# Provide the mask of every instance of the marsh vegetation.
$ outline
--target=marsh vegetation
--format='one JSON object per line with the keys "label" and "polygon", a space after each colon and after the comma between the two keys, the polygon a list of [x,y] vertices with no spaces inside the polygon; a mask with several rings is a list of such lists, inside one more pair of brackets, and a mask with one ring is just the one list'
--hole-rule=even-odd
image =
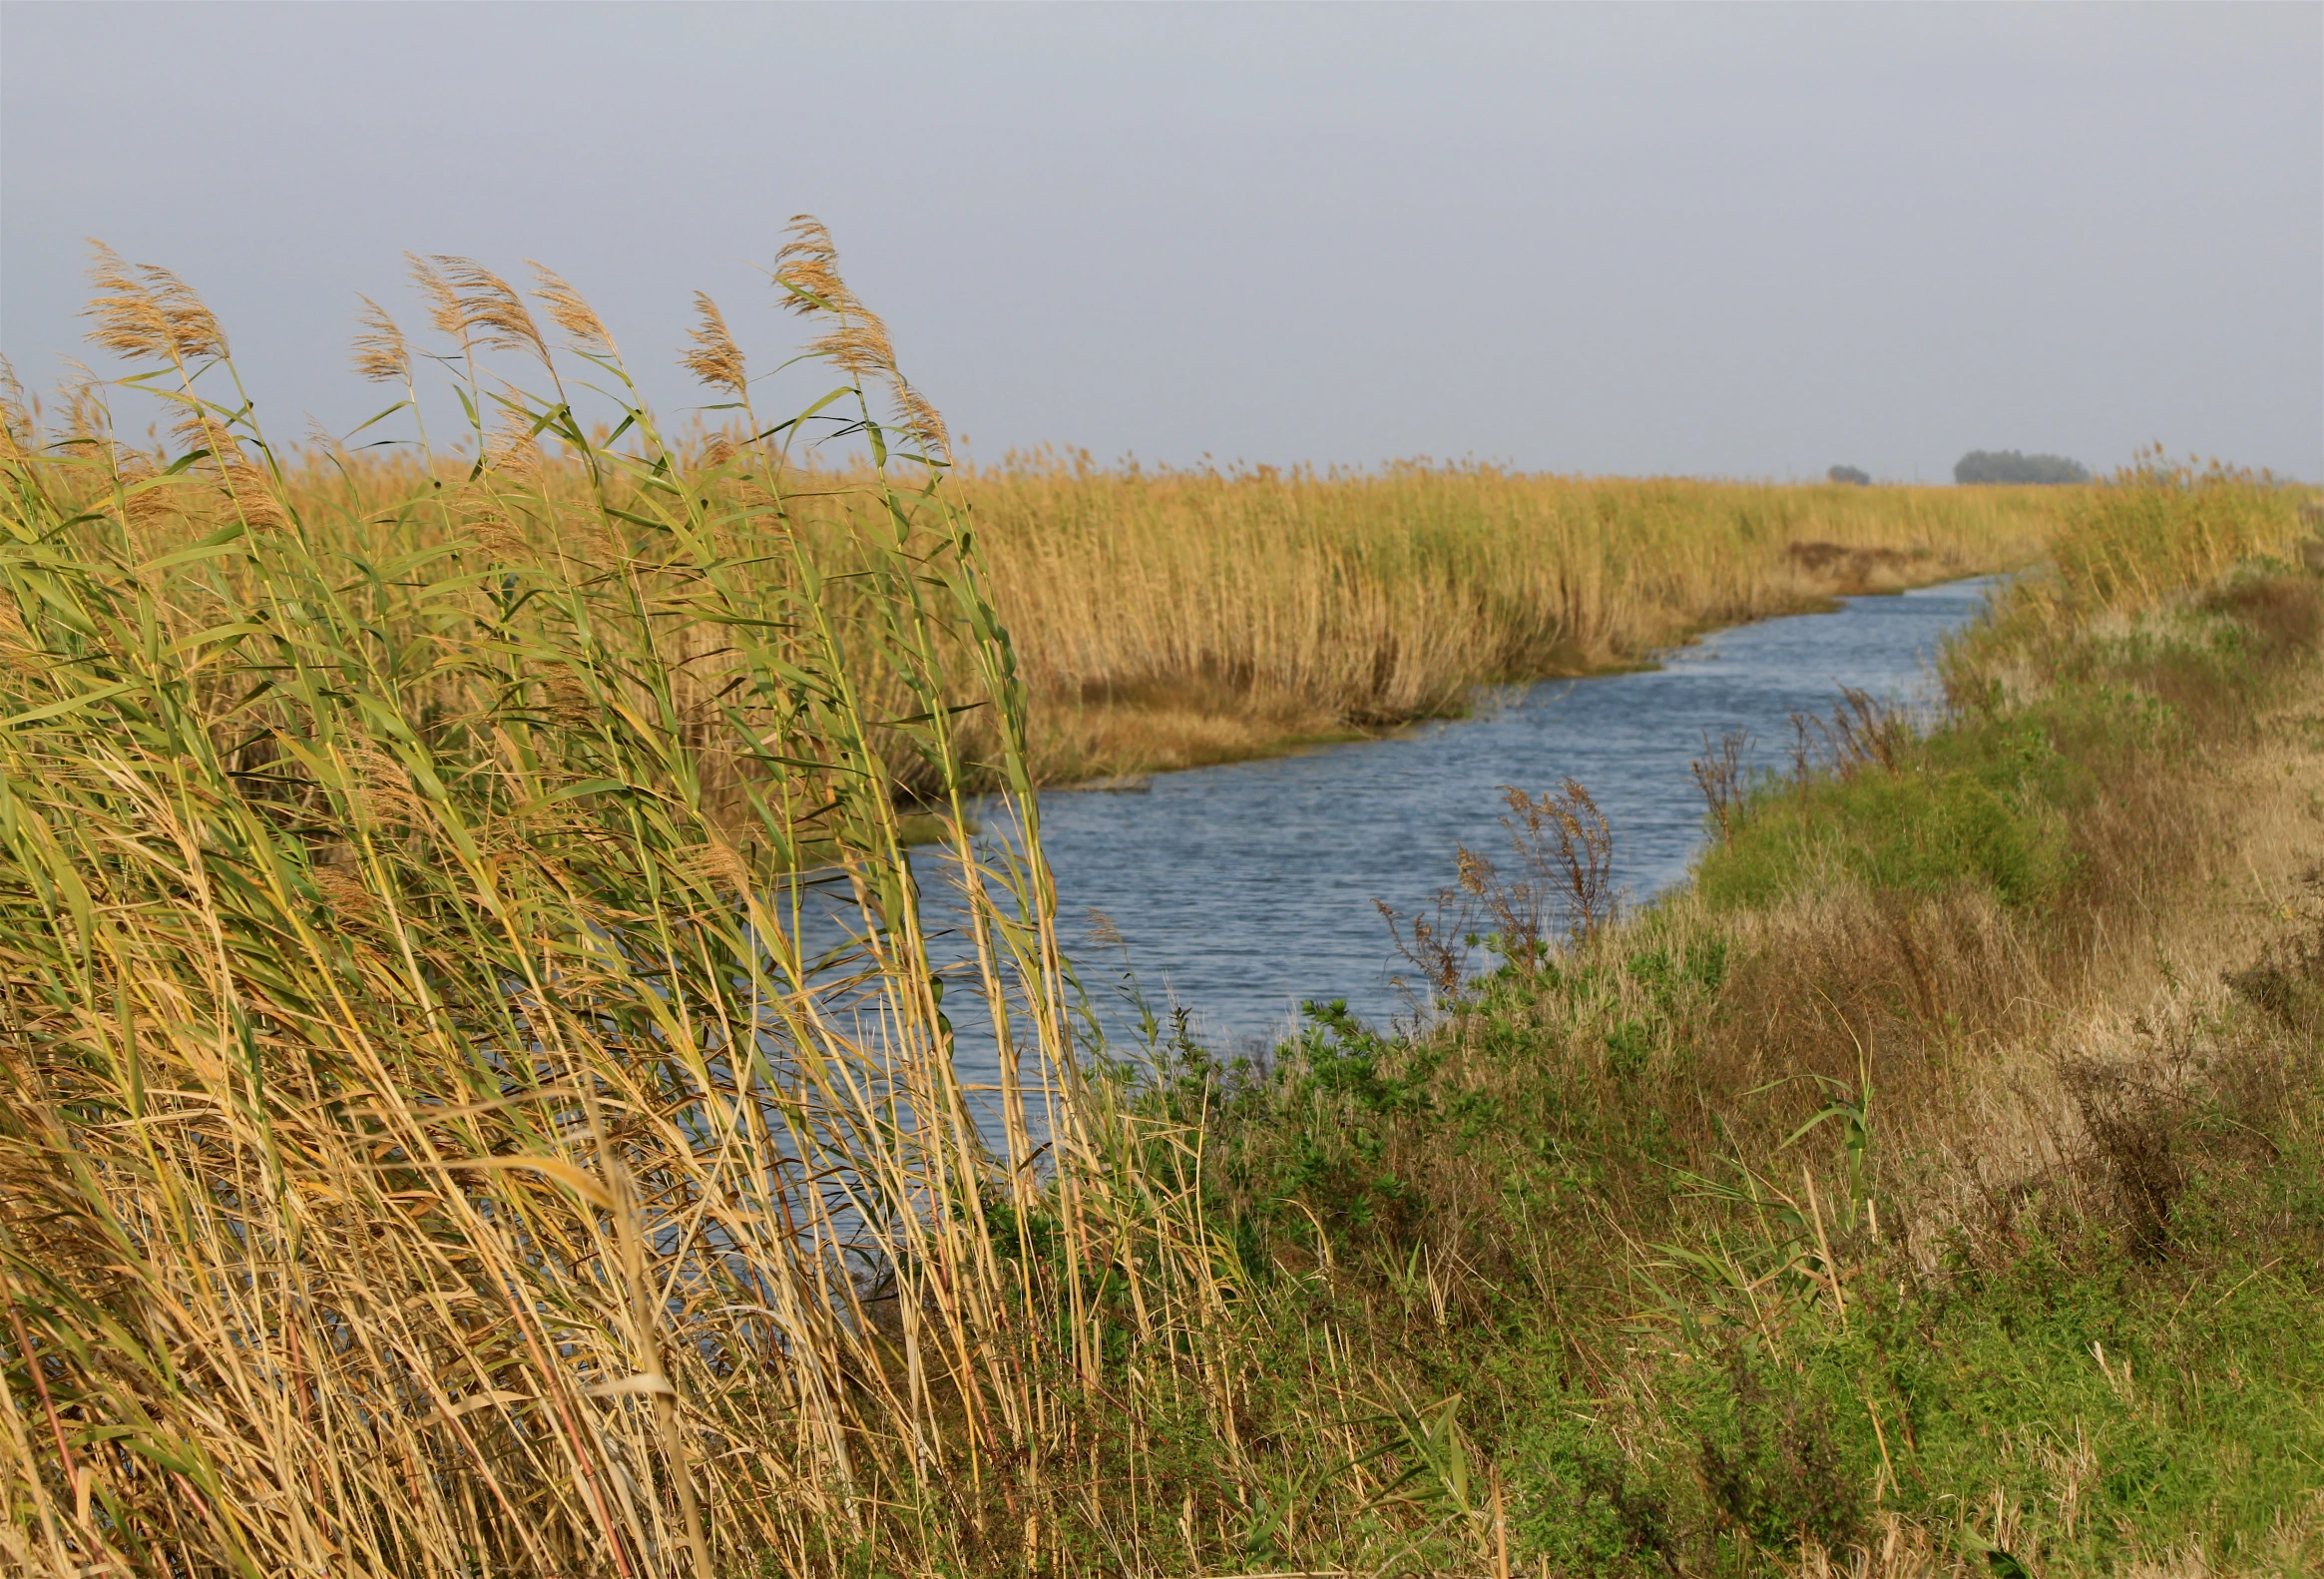
{"label": "marsh vegetation", "polygon": [[[94,392],[7,417],[0,610],[0,1554],[41,1574],[1934,1573],[2297,1573],[2324,1555],[2318,1074],[2319,580],[2288,563],[2299,500],[2265,479],[2144,466],[2103,487],[2020,493],[1600,482],[1423,466],[1352,477],[1111,471],[1043,461],[955,474],[943,430],[809,221],[776,269],[836,387],[804,418],[761,418],[725,318],[705,300],[690,364],[747,426],[680,444],[636,398],[611,334],[553,273],[527,296],[462,259],[422,263],[423,301],[473,418],[464,444],[381,459],[268,442],[201,299],[168,271],[101,261],[98,334],[176,414],[165,454],[120,442]],[[1457,707],[1474,681],[1634,659],[1703,625],[2039,557],[2046,561],[1947,661],[1948,716],[1926,736],[1845,707],[1779,778],[1703,765],[1717,833],[1692,888],[1630,915],[1610,904],[1587,786],[1523,787],[1507,851],[1447,852],[1449,918],[1412,946],[1442,988],[1433,1022],[1393,1035],[1325,1002],[1269,1061],[1239,1064],[1166,1029],[1143,1049],[1078,1038],[1033,790],[1043,779],[1220,756]],[[999,1124],[979,1130],[951,1056],[972,1016],[1000,1046]],[[938,972],[915,899],[935,873],[959,888],[969,966]],[[418,348],[381,312],[361,347],[366,373],[405,383]],[[869,458],[848,467],[801,458],[820,420]],[[567,395],[586,379],[622,408],[599,433]],[[1017,831],[998,847],[967,836],[969,795]],[[848,923],[810,945],[810,900]],[[905,812],[943,836],[915,862]]]}

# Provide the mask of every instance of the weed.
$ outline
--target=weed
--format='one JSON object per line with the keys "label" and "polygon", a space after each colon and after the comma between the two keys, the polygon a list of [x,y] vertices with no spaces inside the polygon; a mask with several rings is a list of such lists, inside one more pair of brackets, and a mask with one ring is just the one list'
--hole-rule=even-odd
{"label": "weed", "polygon": [[1820,1397],[1771,1397],[1761,1365],[1736,1344],[1728,1358],[1728,1430],[1698,1436],[1702,1475],[1714,1513],[1726,1525],[1764,1547],[1813,1543],[1828,1548],[1844,1547],[1863,1532],[1866,1514],[1863,1467],[1834,1440],[1830,1401]]}

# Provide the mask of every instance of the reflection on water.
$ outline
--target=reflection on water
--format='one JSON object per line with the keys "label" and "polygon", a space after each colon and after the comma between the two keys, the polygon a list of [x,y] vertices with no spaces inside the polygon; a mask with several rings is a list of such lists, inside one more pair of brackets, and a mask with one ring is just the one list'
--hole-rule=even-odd
{"label": "reflection on water", "polygon": [[[1503,784],[1541,791],[1570,774],[1586,785],[1614,825],[1618,881],[1641,898],[1682,878],[1703,837],[1703,804],[1688,768],[1704,741],[1736,727],[1753,733],[1759,767],[1787,763],[1793,713],[1828,711],[1843,685],[1906,704],[1935,703],[1931,664],[1942,638],[1976,616],[1994,582],[1983,578],[1892,596],[1849,599],[1838,613],[1779,619],[1720,632],[1671,655],[1661,670],[1539,684],[1505,693],[1474,717],[1374,741],[1306,751],[1286,758],[1156,776],[1145,792],[1050,791],[1041,798],[1044,846],[1055,872],[1065,939],[1095,997],[1127,962],[1158,1009],[1186,1006],[1198,1038],[1238,1051],[1280,1036],[1303,999],[1341,997],[1368,1019],[1409,1013],[1412,1005],[1388,978],[1400,964],[1374,900],[1413,911],[1450,880],[1455,844],[1499,851]],[[1094,910],[1119,931],[1123,947],[1106,947]]]}

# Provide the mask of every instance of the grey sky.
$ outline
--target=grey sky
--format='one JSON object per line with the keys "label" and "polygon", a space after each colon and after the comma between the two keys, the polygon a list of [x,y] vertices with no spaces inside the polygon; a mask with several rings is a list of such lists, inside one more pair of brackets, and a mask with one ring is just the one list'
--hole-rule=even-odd
{"label": "grey sky", "polygon": [[2146,442],[2324,478],[2324,5],[1463,7],[8,4],[0,13],[0,340],[28,382],[46,384],[79,343],[84,235],[183,271],[221,313],[269,426],[295,433],[307,411],[343,428],[386,402],[345,368],[356,290],[422,320],[401,278],[403,250],[471,255],[510,273],[539,257],[593,299],[666,409],[701,399],[674,365],[695,287],[716,295],[762,369],[797,342],[760,276],[794,211],[825,219],[856,290],[889,318],[905,367],[984,458],[1043,441],[1159,460],[1346,461],[1469,454],[1558,470],[1793,477],[1847,461],[1887,477],[1940,479],[1969,447],[2053,449],[2108,469]]}

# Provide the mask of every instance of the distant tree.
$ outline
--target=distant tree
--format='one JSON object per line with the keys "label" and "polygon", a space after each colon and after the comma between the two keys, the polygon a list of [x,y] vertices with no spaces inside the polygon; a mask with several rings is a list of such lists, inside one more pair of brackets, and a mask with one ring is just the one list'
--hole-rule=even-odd
{"label": "distant tree", "polygon": [[1859,468],[1846,465],[1834,465],[1828,469],[1827,476],[1832,483],[1867,486],[1873,481],[1867,472]]}
{"label": "distant tree", "polygon": [[1956,484],[2022,484],[2051,485],[2087,483],[2092,476],[2085,467],[2070,458],[2046,454],[2027,455],[2014,450],[1994,452],[1975,450],[1965,455],[1955,464],[1954,473]]}

